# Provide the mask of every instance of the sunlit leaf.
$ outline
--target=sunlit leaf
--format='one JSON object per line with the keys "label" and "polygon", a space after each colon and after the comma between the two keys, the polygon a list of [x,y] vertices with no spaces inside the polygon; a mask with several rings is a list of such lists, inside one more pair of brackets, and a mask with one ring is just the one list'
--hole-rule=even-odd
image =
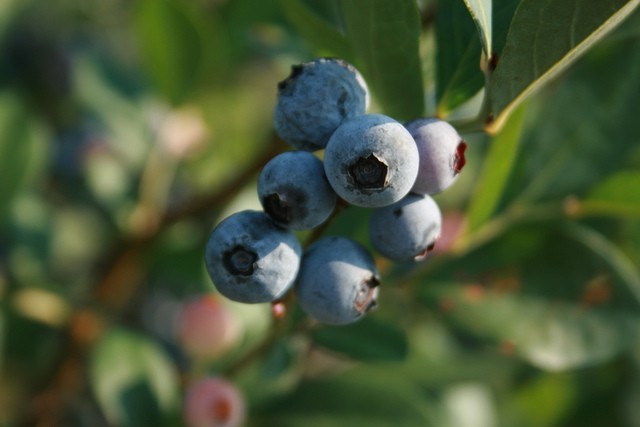
{"label": "sunlit leaf", "polygon": [[362,65],[361,69],[383,112],[399,120],[406,120],[422,116],[424,108],[424,99],[420,56],[419,51],[420,15],[414,0],[374,0],[365,2],[361,0],[345,0],[340,3],[345,21],[346,35],[355,49]]}
{"label": "sunlit leaf", "polygon": [[386,322],[371,317],[367,317],[351,325],[332,327],[327,326],[317,329],[311,334],[314,341],[318,344],[328,349],[361,361],[401,361],[407,356],[408,344],[406,335],[402,329],[392,323]]}
{"label": "sunlit leaf", "polygon": [[547,2],[543,3],[537,0],[523,0],[518,8],[512,21],[506,44],[494,73],[490,88],[491,94],[491,107],[494,119],[488,130],[494,132],[500,128],[509,113],[525,98],[563,71],[597,42],[612,30],[640,4],[640,0],[613,0],[609,2],[594,2],[590,0],[567,0]]}
{"label": "sunlit leaf", "polygon": [[465,3],[470,12],[477,27],[486,57],[489,57],[492,53],[492,0],[464,0]]}
{"label": "sunlit leaf", "polygon": [[[567,415],[572,409],[579,397],[579,393],[583,392],[584,388],[574,376],[562,373],[545,373],[527,381],[511,393],[507,402],[505,416],[507,425],[520,425],[525,424],[529,427],[544,427],[559,425],[566,420]],[[545,408],[541,412],[540,408]]]}
{"label": "sunlit leaf", "polygon": [[632,170],[624,170],[611,175],[596,185],[587,195],[585,199],[581,201],[583,210],[584,209],[588,212],[603,212],[614,213],[623,216],[640,217],[640,190],[640,172]]}
{"label": "sunlit leaf", "polygon": [[489,219],[499,203],[515,161],[521,135],[524,117],[524,109],[520,108],[512,116],[500,133],[491,140],[489,149],[484,161],[482,171],[477,182],[468,211],[467,220],[469,231],[473,231]]}
{"label": "sunlit leaf", "polygon": [[173,365],[160,348],[147,337],[123,330],[113,330],[105,335],[94,350],[90,365],[91,386],[103,411],[112,424],[122,426],[161,425],[162,417],[176,409],[179,387],[177,374]]}

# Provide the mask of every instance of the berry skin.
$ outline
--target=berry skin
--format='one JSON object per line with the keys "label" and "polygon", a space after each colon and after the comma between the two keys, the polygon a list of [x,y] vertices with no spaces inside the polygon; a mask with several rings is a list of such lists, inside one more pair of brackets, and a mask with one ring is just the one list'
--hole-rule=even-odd
{"label": "berry skin", "polygon": [[278,84],[278,97],[274,117],[274,127],[279,136],[295,148],[308,151],[322,150],[335,130],[345,119],[366,113],[369,101],[368,89],[361,75],[351,64],[339,59],[323,58],[293,66],[289,77]]}
{"label": "berry skin", "polygon": [[186,425],[190,427],[240,427],[246,417],[246,406],[244,398],[236,387],[225,379],[217,377],[205,377],[191,384],[186,392],[184,404],[184,417]]}
{"label": "berry skin", "polygon": [[326,147],[324,158],[325,172],[330,183],[338,195],[351,204],[364,207],[377,207],[389,205],[399,200],[409,192],[415,181],[418,172],[419,160],[418,149],[411,135],[400,123],[389,117],[379,114],[367,114],[347,120],[335,131]]}
{"label": "berry skin", "polygon": [[291,229],[300,230],[313,228],[321,224],[330,216],[336,205],[336,195],[326,178],[322,161],[309,152],[303,151],[288,151],[280,154],[270,160],[261,171],[258,181],[258,196],[266,213],[278,224]]}
{"label": "berry skin", "polygon": [[301,250],[300,244],[293,233],[278,226],[263,212],[245,210],[234,214],[223,220],[212,232],[206,245],[205,256],[207,270],[215,286],[222,295],[237,302],[251,303],[270,302],[283,296],[294,282],[299,269]]}
{"label": "berry skin", "polygon": [[434,200],[430,196],[411,193],[404,198],[391,205],[374,210],[370,218],[369,229],[371,243],[376,250],[389,259],[396,261],[418,261],[424,259],[433,248],[441,232],[442,219],[440,209]]}
{"label": "berry skin", "polygon": [[435,194],[443,191],[453,184],[466,163],[465,152],[467,145],[455,129],[447,122],[434,118],[420,118],[407,123],[406,127],[413,137],[418,148],[420,161],[419,172],[412,191],[421,194]]}
{"label": "berry skin", "polygon": [[345,237],[325,237],[314,243],[304,255],[296,287],[298,300],[304,312],[322,323],[337,325],[353,323],[359,319],[377,304],[379,278],[374,261],[370,253],[358,243]]}
{"label": "berry skin", "polygon": [[241,323],[236,320],[230,311],[216,295],[211,294],[198,297],[185,303],[181,311],[178,321],[178,339],[184,351],[192,357],[208,359],[218,356],[229,350],[239,339],[242,333]]}

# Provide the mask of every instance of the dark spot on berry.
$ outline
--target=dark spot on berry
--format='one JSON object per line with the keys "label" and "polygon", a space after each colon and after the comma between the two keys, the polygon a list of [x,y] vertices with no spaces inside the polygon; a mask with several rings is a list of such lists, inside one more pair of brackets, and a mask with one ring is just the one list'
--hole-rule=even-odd
{"label": "dark spot on berry", "polygon": [[272,219],[281,224],[286,225],[290,224],[307,216],[307,194],[294,186],[283,185],[278,187],[274,193],[267,195],[261,200],[265,211]]}
{"label": "dark spot on berry", "polygon": [[375,276],[371,276],[370,278],[362,282],[354,301],[354,307],[358,313],[365,314],[377,305],[378,287],[380,283],[378,278]]}
{"label": "dark spot on berry", "polygon": [[373,154],[368,155],[370,156],[360,158],[348,168],[348,172],[356,187],[360,189],[383,189],[386,185],[388,168],[386,164],[379,159]]}
{"label": "dark spot on berry", "polygon": [[290,206],[285,200],[281,199],[279,195],[275,193],[263,197],[263,203],[265,212],[277,221],[285,224],[290,222],[292,218],[292,214]]}
{"label": "dark spot on berry", "polygon": [[394,210],[393,209],[393,214],[395,217],[399,217],[402,216],[403,213],[402,208],[398,208]]}
{"label": "dark spot on berry", "polygon": [[347,113],[345,105],[348,95],[346,91],[342,91],[337,101],[338,111],[341,117],[345,118]]}
{"label": "dark spot on berry", "polygon": [[466,142],[463,140],[461,140],[456,149],[456,152],[454,157],[453,168],[456,174],[460,173],[463,168],[466,164],[465,153],[467,146]]}
{"label": "dark spot on berry", "polygon": [[223,254],[223,263],[226,269],[233,275],[250,276],[254,271],[256,266],[257,256],[255,252],[248,250],[241,246],[237,246]]}

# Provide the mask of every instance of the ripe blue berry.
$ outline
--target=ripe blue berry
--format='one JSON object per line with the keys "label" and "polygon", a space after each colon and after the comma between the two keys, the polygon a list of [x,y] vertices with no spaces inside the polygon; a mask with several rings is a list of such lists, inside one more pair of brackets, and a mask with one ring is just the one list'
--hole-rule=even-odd
{"label": "ripe blue berry", "polygon": [[233,214],[222,221],[212,232],[206,245],[205,256],[207,270],[215,286],[221,294],[232,300],[247,303],[269,302],[279,298],[289,289],[295,280],[299,268],[301,252],[300,244],[294,234],[278,226],[263,212],[245,210]]}
{"label": "ripe blue berry", "polygon": [[434,200],[430,196],[411,193],[404,198],[391,205],[374,210],[370,218],[369,229],[371,243],[376,250],[389,259],[397,261],[423,260],[434,246],[436,241],[440,235],[442,220],[440,209]]}
{"label": "ripe blue berry", "polygon": [[278,84],[278,98],[274,116],[274,126],[280,137],[294,147],[302,150],[313,151],[323,149],[333,132],[345,119],[364,114],[368,106],[369,98],[366,83],[358,71],[350,64],[342,60],[324,58],[294,66],[289,77]]}
{"label": "ripe blue berry", "polygon": [[258,178],[258,196],[266,213],[280,225],[297,230],[308,229],[318,226],[328,218],[335,207],[336,201],[336,195],[326,178],[322,161],[309,152],[303,151],[288,151],[280,154],[273,158],[265,165]]}
{"label": "ripe blue berry", "polygon": [[325,237],[312,244],[304,255],[298,279],[296,283],[297,296],[301,307],[310,316],[323,323],[339,325],[355,322],[376,305],[378,291],[379,279],[374,261],[370,253],[358,243],[345,237]]}
{"label": "ripe blue berry", "polygon": [[444,190],[453,184],[466,163],[465,155],[466,143],[449,123],[435,118],[422,118],[409,122],[406,127],[413,137],[418,148],[420,161],[419,172],[412,191],[421,194],[435,194]]}
{"label": "ripe blue berry", "polygon": [[327,178],[337,194],[351,204],[364,207],[377,207],[389,205],[399,200],[409,192],[415,181],[418,171],[419,159],[417,147],[411,135],[400,123],[389,117],[379,114],[366,114],[349,119],[338,128],[331,137],[325,151],[324,162]]}

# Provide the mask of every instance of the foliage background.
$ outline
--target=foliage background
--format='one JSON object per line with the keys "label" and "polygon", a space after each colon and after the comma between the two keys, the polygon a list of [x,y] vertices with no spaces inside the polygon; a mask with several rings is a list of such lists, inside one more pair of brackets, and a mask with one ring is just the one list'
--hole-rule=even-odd
{"label": "foliage background", "polygon": [[[246,394],[249,426],[425,426],[454,427],[640,426],[640,367],[640,189],[640,15],[635,1],[558,0],[541,4],[535,0],[455,1],[398,1],[100,0],[72,1],[4,0],[0,6],[0,391],[0,425],[105,425],[144,426],[181,425],[182,394],[190,381],[207,373],[227,376]],[[292,301],[285,321],[273,322],[269,307],[228,304],[246,332],[239,343],[225,356],[207,361],[191,360],[175,341],[173,318],[184,300],[214,290],[203,269],[202,248],[214,223],[237,209],[258,208],[254,178],[268,158],[288,148],[275,138],[271,123],[277,83],[288,75],[290,65],[319,56],[338,56],[353,62],[364,74],[374,94],[373,109],[401,120],[435,114],[453,121],[469,141],[468,165],[455,187],[436,197],[446,217],[445,234],[437,252],[426,263],[397,266],[378,258],[384,281],[380,309],[363,321],[345,328],[309,327]],[[348,234],[368,246],[365,209],[349,208],[336,217],[324,233]]]}

